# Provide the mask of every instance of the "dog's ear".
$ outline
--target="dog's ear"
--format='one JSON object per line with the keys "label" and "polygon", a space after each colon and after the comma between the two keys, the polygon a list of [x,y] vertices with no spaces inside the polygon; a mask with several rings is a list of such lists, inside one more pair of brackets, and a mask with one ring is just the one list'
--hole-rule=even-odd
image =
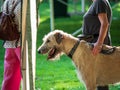
{"label": "dog's ear", "polygon": [[54,35],[57,43],[60,44],[63,38],[63,35],[61,33],[57,33]]}

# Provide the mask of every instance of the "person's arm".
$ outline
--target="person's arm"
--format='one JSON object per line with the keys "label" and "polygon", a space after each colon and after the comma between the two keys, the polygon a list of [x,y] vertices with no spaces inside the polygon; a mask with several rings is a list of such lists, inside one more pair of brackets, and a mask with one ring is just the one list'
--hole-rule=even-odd
{"label": "person's arm", "polygon": [[105,13],[101,13],[97,15],[99,16],[98,17],[101,24],[100,29],[99,36],[97,41],[94,45],[93,51],[92,51],[94,55],[97,55],[101,50],[102,46],[104,42],[104,40],[106,36],[109,24],[107,17],[107,14]]}

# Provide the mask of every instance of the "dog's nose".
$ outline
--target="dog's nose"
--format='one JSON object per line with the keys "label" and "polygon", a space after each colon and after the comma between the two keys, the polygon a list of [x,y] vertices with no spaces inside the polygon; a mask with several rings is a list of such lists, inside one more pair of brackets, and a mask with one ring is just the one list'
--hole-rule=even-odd
{"label": "dog's nose", "polygon": [[41,52],[42,51],[38,50],[38,53],[41,54]]}

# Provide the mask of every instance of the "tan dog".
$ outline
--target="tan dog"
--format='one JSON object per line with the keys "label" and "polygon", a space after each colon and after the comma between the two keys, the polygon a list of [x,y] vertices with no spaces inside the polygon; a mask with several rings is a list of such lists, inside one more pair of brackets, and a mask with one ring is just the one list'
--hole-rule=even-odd
{"label": "tan dog", "polygon": [[[116,47],[116,49],[113,53],[109,55],[105,55],[101,53],[100,53],[96,56],[93,55],[91,51],[92,47],[85,41],[81,40],[78,46],[73,54],[72,59],[78,69],[78,70],[81,74],[83,80],[87,90],[96,90],[96,86],[102,86],[119,82],[120,80],[120,47]],[[54,30],[56,31],[51,32],[47,35],[44,37],[43,41],[44,41],[42,45],[38,48],[38,52],[42,54],[44,54],[48,53],[48,59],[54,59],[58,56],[59,56],[64,52],[67,56],[71,50],[78,40],[78,38],[76,38],[71,35],[59,30]],[[103,45],[103,49],[107,49],[111,48],[111,46]]]}

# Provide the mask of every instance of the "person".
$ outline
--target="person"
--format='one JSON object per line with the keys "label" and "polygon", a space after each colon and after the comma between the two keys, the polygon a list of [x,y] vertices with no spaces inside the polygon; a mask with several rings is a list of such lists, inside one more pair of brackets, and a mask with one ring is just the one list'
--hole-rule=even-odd
{"label": "person", "polygon": [[[93,0],[93,2],[89,8],[88,10],[83,17],[83,32],[82,30],[83,35],[91,35],[95,37],[90,41],[89,41],[90,43],[94,43],[94,47],[92,51],[93,55],[97,55],[101,50],[103,44],[111,45],[110,29],[110,26],[112,18],[112,12],[111,7],[108,0]],[[99,86],[98,85],[97,90],[109,90],[108,86],[107,85],[105,86]]]}
{"label": "person", "polygon": [[[19,39],[20,40],[9,41],[5,41],[3,44],[4,49],[5,47],[5,51],[4,66],[4,75],[3,79],[2,86],[1,90],[19,90],[20,86],[21,78],[20,61],[21,63],[20,59],[21,61],[21,40]],[[19,33],[21,30],[21,0],[20,0],[18,4],[16,6],[14,10],[15,18],[14,18],[16,23],[18,26]],[[6,12],[6,9],[8,3],[8,11],[10,11],[15,3],[19,1],[17,0],[5,0],[3,4],[2,11],[5,12]]]}

